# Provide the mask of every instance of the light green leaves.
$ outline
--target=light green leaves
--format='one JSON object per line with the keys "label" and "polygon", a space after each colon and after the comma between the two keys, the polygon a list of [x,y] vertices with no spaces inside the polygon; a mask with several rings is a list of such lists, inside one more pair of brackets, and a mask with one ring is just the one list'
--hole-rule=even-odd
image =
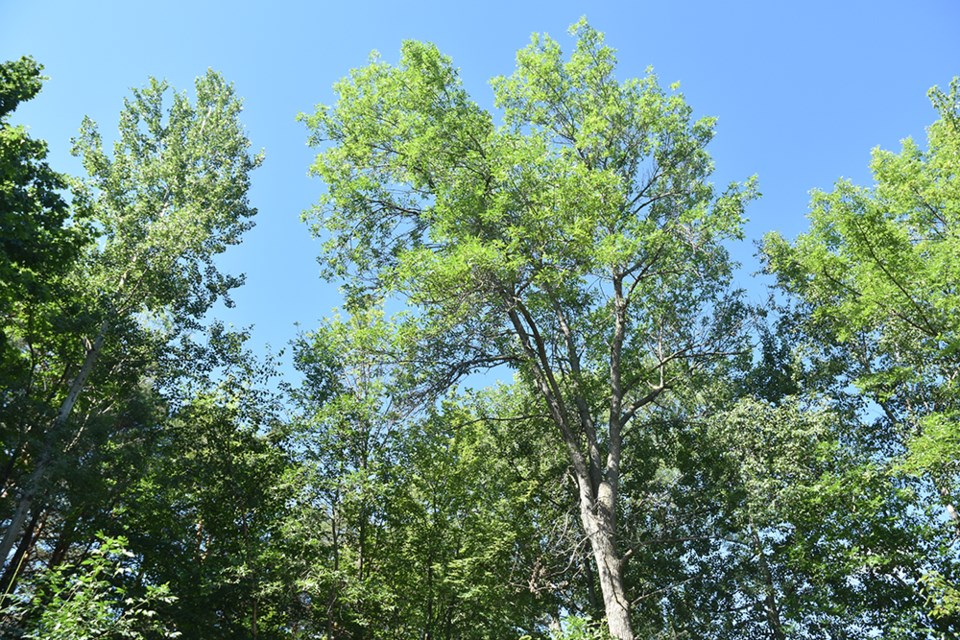
{"label": "light green leaves", "polygon": [[[899,153],[875,149],[870,166],[876,183],[871,189],[840,180],[831,193],[815,192],[811,200],[810,229],[791,245],[775,234],[767,238],[763,247],[769,270],[777,275],[781,287],[799,296],[811,316],[808,329],[825,340],[843,359],[844,373],[883,414],[875,422],[874,445],[892,455],[886,462],[898,481],[914,482],[919,495],[946,517],[947,536],[952,539],[959,521],[955,504],[960,496],[960,470],[957,466],[960,403],[958,344],[960,339],[960,164],[957,153],[960,148],[960,80],[954,79],[948,93],[934,88],[929,95],[940,117],[928,130],[927,150],[907,138]],[[926,578],[933,618],[949,627],[949,614],[956,612],[954,588],[931,573]]]}
{"label": "light green leaves", "polygon": [[240,240],[240,235],[252,225],[249,219],[256,213],[247,202],[248,174],[262,162],[262,154],[252,155],[239,118],[242,104],[222,77],[211,71],[196,81],[196,101],[192,104],[184,94],[171,93],[166,83],[152,79],[146,88],[134,91],[121,113],[119,135],[111,154],[106,153],[95,123],[86,119],[74,147],[91,177],[85,187],[91,191],[84,200],[102,238],[89,260],[92,279],[100,283],[101,290],[114,292],[114,306],[129,311],[173,307],[186,317],[199,317],[218,297],[225,296],[239,281],[218,272],[212,258]]}

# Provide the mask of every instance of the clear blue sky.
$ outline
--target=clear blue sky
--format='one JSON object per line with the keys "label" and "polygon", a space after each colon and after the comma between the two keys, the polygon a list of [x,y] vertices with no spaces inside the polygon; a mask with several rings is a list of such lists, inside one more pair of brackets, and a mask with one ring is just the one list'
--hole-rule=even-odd
{"label": "clear blue sky", "polygon": [[872,0],[613,2],[489,0],[483,2],[371,1],[272,2],[0,0],[0,60],[34,55],[50,78],[39,97],[19,110],[15,119],[49,142],[53,167],[78,175],[82,169],[67,151],[85,113],[110,137],[128,88],[143,85],[149,75],[166,78],[178,89],[192,89],[193,79],[210,67],[224,73],[245,99],[244,120],[254,147],[266,150],[266,164],[255,174],[251,198],[259,213],[256,229],[221,262],[234,272],[246,272],[248,284],[235,295],[237,309],[217,315],[237,325],[255,325],[253,346],[281,348],[296,334],[295,321],[309,330],[339,302],[335,287],[318,279],[318,245],[298,219],[325,187],[305,174],[314,153],[305,146],[306,132],[294,116],[332,98],[331,84],[364,62],[373,48],[394,62],[403,39],[430,40],[452,57],[478,104],[489,107],[492,98],[487,79],[513,71],[515,51],[526,44],[532,31],[547,32],[569,49],[566,27],[584,14],[618,51],[620,77],[640,76],[652,64],[664,85],[677,81],[697,114],[718,116],[718,135],[711,148],[717,167],[716,184],[758,175],[764,197],[749,208],[748,240],[735,254],[749,265],[753,241],[771,229],[792,237],[804,229],[809,189],[828,188],[841,175],[869,185],[868,156],[872,147],[897,148],[902,137],[924,140],[924,130],[935,118],[925,93],[934,83],[944,87],[960,72],[960,3],[955,0]]}

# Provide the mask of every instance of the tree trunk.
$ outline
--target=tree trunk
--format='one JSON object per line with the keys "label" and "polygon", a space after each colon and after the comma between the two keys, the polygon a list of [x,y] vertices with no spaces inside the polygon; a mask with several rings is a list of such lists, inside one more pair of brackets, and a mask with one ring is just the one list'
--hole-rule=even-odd
{"label": "tree trunk", "polygon": [[84,388],[102,349],[104,341],[110,327],[109,319],[104,319],[93,342],[87,344],[83,363],[78,373],[74,379],[53,423],[46,435],[34,471],[30,475],[22,492],[15,512],[0,544],[0,560],[6,568],[9,564],[8,560],[11,551],[23,528],[26,518],[41,487],[52,459],[57,436],[67,422],[78,399]]}
{"label": "tree trunk", "polygon": [[[580,356],[573,341],[567,340],[567,363],[574,374],[574,391],[573,404],[579,407],[576,419],[571,419],[574,414],[566,409],[565,391],[558,382],[546,344],[533,315],[515,295],[504,300],[510,309],[509,317],[531,368],[538,391],[545,402],[550,416],[561,432],[578,484],[578,499],[581,521],[593,551],[609,632],[617,640],[634,640],[630,619],[630,603],[626,595],[623,580],[623,564],[617,549],[616,536],[616,510],[620,471],[623,388],[621,370],[621,357],[626,325],[626,304],[622,289],[622,276],[615,272],[614,332],[610,349],[610,404],[608,424],[606,464],[602,467],[600,440],[584,392],[577,379],[580,369]],[[559,321],[564,334],[572,334],[560,305],[556,305]],[[586,451],[581,446],[585,439]]]}
{"label": "tree trunk", "polygon": [[619,555],[617,548],[614,516],[602,502],[594,498],[587,479],[580,479],[580,510],[581,520],[593,551],[598,580],[600,584],[608,628],[612,637],[618,640],[633,640],[634,636],[630,621],[630,603],[626,595],[623,580],[623,562]]}
{"label": "tree trunk", "polygon": [[79,516],[74,515],[67,518],[62,527],[56,543],[48,561],[48,569],[55,569],[63,563],[66,557],[72,543],[75,530],[79,520]]}

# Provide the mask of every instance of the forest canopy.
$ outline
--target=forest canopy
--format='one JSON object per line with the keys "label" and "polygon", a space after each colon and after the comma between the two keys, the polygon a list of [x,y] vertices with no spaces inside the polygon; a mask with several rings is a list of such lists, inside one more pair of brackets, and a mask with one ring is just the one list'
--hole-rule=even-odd
{"label": "forest canopy", "polygon": [[960,467],[960,79],[929,93],[935,116],[924,145],[906,138],[899,152],[874,149],[868,187],[845,180],[810,196],[809,230],[792,241],[774,232],[757,244],[770,296],[756,305],[730,252],[763,179],[747,176],[718,188],[709,149],[717,126],[653,74],[623,79],[604,35],[582,20],[570,28],[571,47],[539,33],[517,55],[513,73],[493,78],[494,109],[481,108],[450,58],[429,42],[405,41],[395,64],[376,55],[334,85],[335,101],[299,117],[316,152],[317,204],[304,214],[305,229],[321,239],[324,286],[342,288],[345,304],[288,345],[295,376],[215,316],[244,278],[224,270],[221,256],[242,241],[257,215],[248,195],[264,158],[247,137],[234,85],[210,70],[186,93],[152,77],[124,100],[114,139],[86,118],[72,143],[85,175],[69,177],[48,165],[47,146],[10,119],[22,102],[42,99],[42,65],[28,57],[0,64],[0,635],[21,638],[604,638],[949,638],[960,634]]}

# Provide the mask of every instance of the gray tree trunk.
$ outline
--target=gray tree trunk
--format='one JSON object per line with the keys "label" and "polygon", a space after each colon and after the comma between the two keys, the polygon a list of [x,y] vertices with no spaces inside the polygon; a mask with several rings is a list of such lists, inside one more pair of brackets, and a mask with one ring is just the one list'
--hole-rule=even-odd
{"label": "gray tree trunk", "polygon": [[610,492],[610,486],[605,482],[600,485],[599,498],[594,496],[588,478],[583,478],[579,480],[580,488],[579,502],[581,521],[590,542],[602,595],[608,628],[612,637],[618,640],[635,640],[630,620],[630,603],[626,595],[623,578],[623,562],[618,551],[616,539],[615,516],[606,500],[602,499]]}

